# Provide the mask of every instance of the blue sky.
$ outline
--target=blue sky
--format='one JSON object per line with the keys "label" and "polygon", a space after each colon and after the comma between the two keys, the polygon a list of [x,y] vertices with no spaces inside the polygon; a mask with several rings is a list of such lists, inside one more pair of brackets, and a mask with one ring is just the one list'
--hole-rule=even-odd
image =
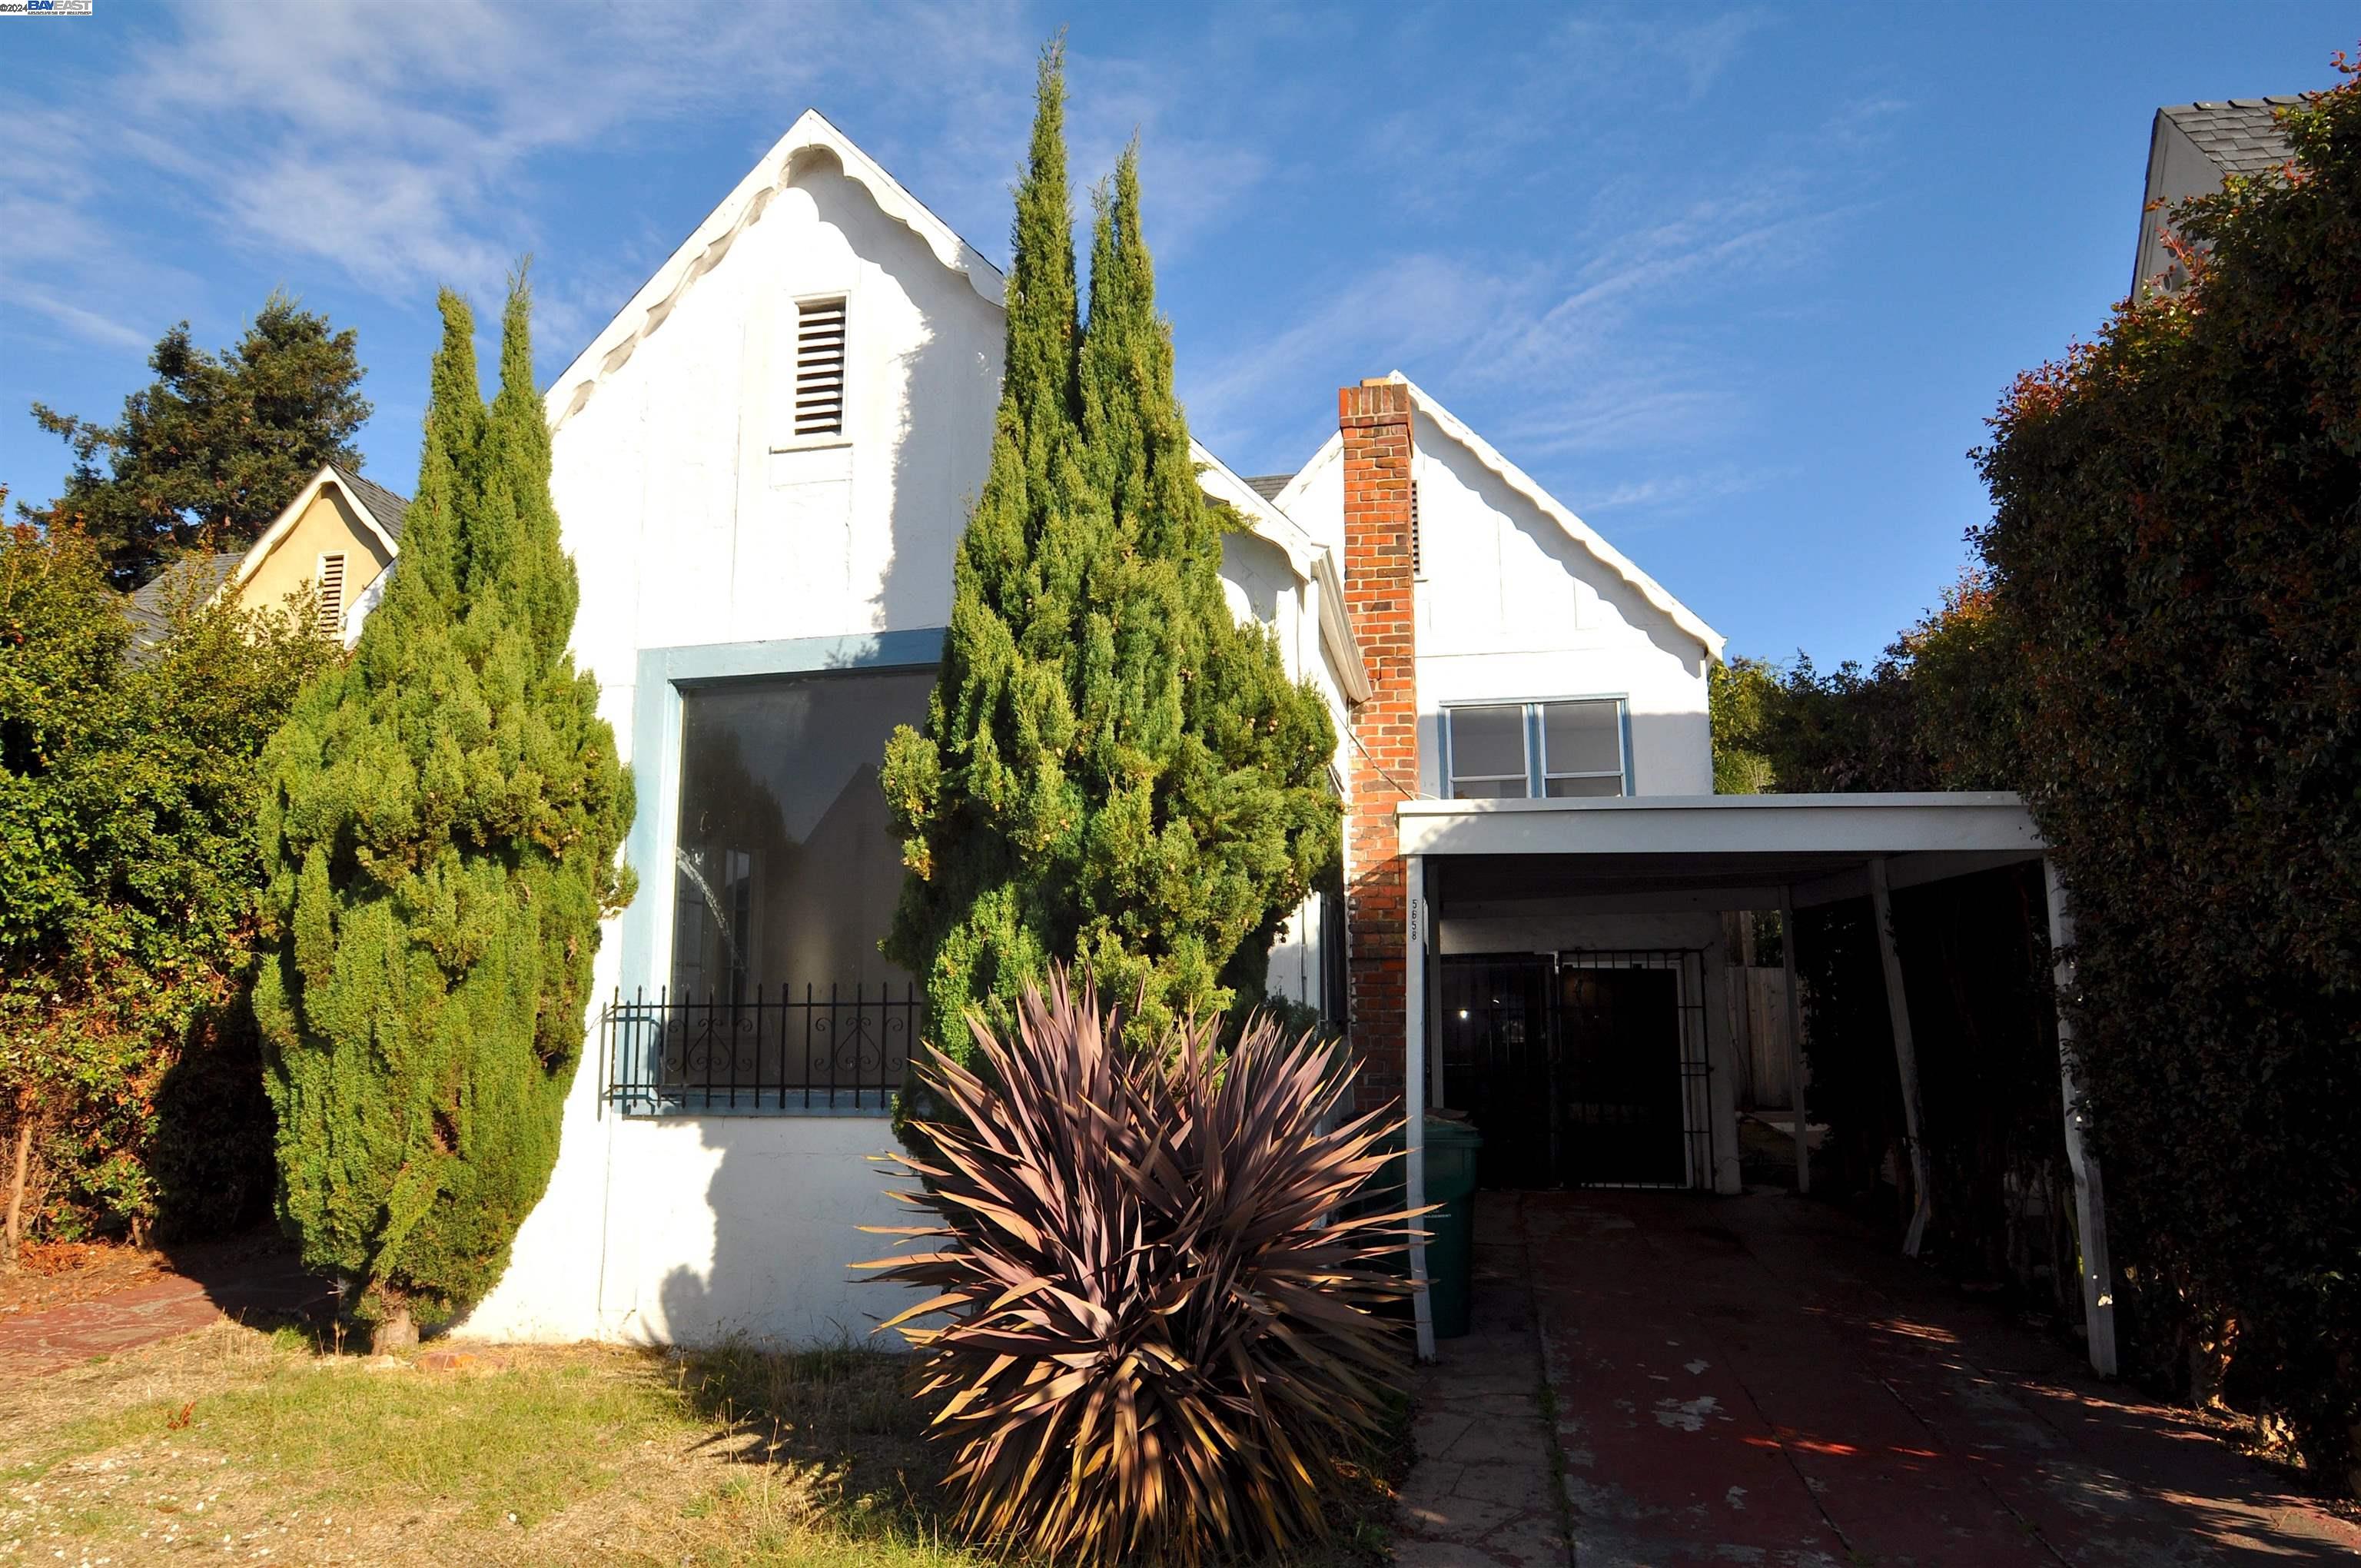
{"label": "blue sky", "polygon": [[2321,88],[2361,30],[2350,4],[1401,7],[713,4],[98,5],[93,19],[0,23],[0,478],[22,499],[53,493],[66,454],[23,412],[31,400],[111,418],[161,330],[185,316],[203,343],[225,344],[274,285],[357,330],[377,414],[361,439],[371,477],[409,490],[438,281],[493,304],[509,261],[534,253],[543,374],[560,369],[805,106],[818,106],[988,257],[1005,259],[1009,183],[1024,144],[1034,50],[1067,22],[1076,174],[1093,178],[1137,130],[1149,230],[1195,433],[1242,473],[1293,469],[1332,430],[1336,386],[1400,367],[1454,409],[1729,637],[1731,652],[1869,658],[1955,578],[1985,502],[1966,455],[2008,378],[2094,329],[2129,283],[2150,121],[2158,104]]}

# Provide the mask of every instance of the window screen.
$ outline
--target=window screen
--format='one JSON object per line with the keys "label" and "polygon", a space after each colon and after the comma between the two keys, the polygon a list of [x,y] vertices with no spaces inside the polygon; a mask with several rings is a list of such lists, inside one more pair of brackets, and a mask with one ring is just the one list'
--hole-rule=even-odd
{"label": "window screen", "polygon": [[1548,703],[1540,705],[1544,794],[1551,796],[1612,796],[1623,794],[1623,769],[1620,703],[1612,700]]}
{"label": "window screen", "polygon": [[1607,699],[1455,707],[1444,710],[1452,798],[1523,798],[1537,795],[1558,797],[1614,796],[1624,795],[1625,768],[1621,700]]}
{"label": "window screen", "polygon": [[1447,713],[1451,793],[1453,798],[1516,798],[1529,794],[1524,705],[1453,707]]}
{"label": "window screen", "polygon": [[778,1001],[783,985],[800,1000],[807,984],[824,998],[833,983],[849,998],[856,985],[902,984],[911,978],[876,952],[899,895],[904,872],[876,773],[886,740],[896,723],[923,723],[933,672],[823,673],[733,681],[684,690],[671,992],[675,1003]]}

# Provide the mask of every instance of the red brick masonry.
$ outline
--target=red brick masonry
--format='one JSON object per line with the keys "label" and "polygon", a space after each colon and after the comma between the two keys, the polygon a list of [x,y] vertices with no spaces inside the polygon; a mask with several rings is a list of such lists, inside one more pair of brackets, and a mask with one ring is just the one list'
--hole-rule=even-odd
{"label": "red brick masonry", "polygon": [[1406,385],[1370,380],[1339,391],[1339,421],[1344,452],[1345,606],[1367,659],[1372,695],[1354,714],[1350,808],[1345,829],[1352,1047],[1362,1062],[1361,1096],[1364,1105],[1391,1101],[1401,1093],[1404,1054],[1404,884],[1393,807],[1416,790],[1419,770],[1411,539],[1412,408]]}

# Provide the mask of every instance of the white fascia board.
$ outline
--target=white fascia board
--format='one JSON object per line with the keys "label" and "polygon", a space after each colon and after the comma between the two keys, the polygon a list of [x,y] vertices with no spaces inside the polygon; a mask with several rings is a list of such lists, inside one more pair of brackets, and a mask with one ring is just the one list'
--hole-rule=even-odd
{"label": "white fascia board", "polygon": [[[221,591],[225,593],[242,590],[269,554],[294,528],[304,512],[326,485],[338,482],[332,465],[324,465],[250,547]],[[359,497],[346,493],[346,502],[364,528],[380,543],[390,560],[399,554],[398,543],[383,529]]]}
{"label": "white fascia board", "polygon": [[1347,702],[1356,707],[1368,700],[1373,690],[1365,652],[1359,643],[1345,609],[1343,585],[1332,553],[1323,547],[1316,557],[1314,573],[1318,592],[1318,612],[1322,642],[1337,674],[1340,687]]}
{"label": "white fascia board", "polygon": [[605,377],[620,368],[641,340],[657,329],[688,288],[720,261],[738,235],[758,219],[773,197],[790,183],[796,157],[808,150],[823,150],[835,157],[847,176],[864,185],[885,215],[906,226],[926,243],[945,268],[964,277],[979,296],[996,307],[1004,305],[1005,280],[1000,271],[815,109],[807,109],[556,379],[544,398],[545,415],[553,431],[584,404]]}
{"label": "white fascia board", "polygon": [[1266,501],[1250,486],[1192,437],[1190,444],[1192,459],[1198,466],[1201,488],[1231,506],[1247,521],[1249,532],[1278,548],[1286,557],[1300,584],[1312,579],[1314,554],[1317,549],[1308,534],[1279,509]]}
{"label": "white fascia board", "polygon": [[1723,637],[1450,411],[1397,369],[1387,378],[1408,388],[1417,411],[1551,520],[1586,551],[1625,580],[1642,598],[1701,644],[1714,661],[1723,656]]}
{"label": "white fascia board", "polygon": [[1345,612],[1341,578],[1330,551],[1317,543],[1275,502],[1265,499],[1230,468],[1191,438],[1191,455],[1199,465],[1201,484],[1208,493],[1231,505],[1247,521],[1249,532],[1283,552],[1299,581],[1317,587],[1318,619],[1323,644],[1347,702],[1356,705],[1367,701],[1372,689],[1365,656]]}
{"label": "white fascia board", "polygon": [[1341,432],[1332,433],[1310,460],[1304,463],[1274,499],[1274,502],[1282,511],[1290,511],[1293,505],[1299,500],[1310,479],[1341,455]]}
{"label": "white fascia board", "polygon": [[1405,800],[1395,806],[1401,854],[1492,855],[1906,854],[1929,851],[2038,854],[2044,842],[2018,795],[2006,792],[1903,793],[1623,797],[1609,799]]}

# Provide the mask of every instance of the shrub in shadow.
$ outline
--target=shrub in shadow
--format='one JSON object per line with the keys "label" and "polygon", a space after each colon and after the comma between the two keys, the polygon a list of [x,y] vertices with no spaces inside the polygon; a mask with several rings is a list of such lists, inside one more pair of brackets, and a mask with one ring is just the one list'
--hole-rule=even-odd
{"label": "shrub in shadow", "polygon": [[897,1231],[922,1249],[865,1266],[936,1293],[892,1320],[921,1348],[919,1398],[937,1402],[929,1426],[954,1451],[948,1477],[957,1525],[977,1540],[1089,1563],[1202,1560],[1290,1549],[1330,1533],[1349,1472],[1389,1430],[1388,1401],[1405,1362],[1397,1327],[1377,1314],[1412,1288],[1385,1265],[1409,1244],[1408,1213],[1340,1212],[1384,1164],[1382,1113],[1345,1116],[1353,1074],[1310,1037],[1290,1039],[1267,1017],[1253,1020],[1225,1054],[1212,1024],[1178,1024],[1149,1043],[1126,1043],[1121,1014],[1053,973],[1048,992],[1027,990],[1013,1041],[973,1021],[982,1076],[936,1053],[919,1072],[954,1119],[918,1127],[923,1154],[901,1159],[923,1184],[904,1196],[936,1222]]}

